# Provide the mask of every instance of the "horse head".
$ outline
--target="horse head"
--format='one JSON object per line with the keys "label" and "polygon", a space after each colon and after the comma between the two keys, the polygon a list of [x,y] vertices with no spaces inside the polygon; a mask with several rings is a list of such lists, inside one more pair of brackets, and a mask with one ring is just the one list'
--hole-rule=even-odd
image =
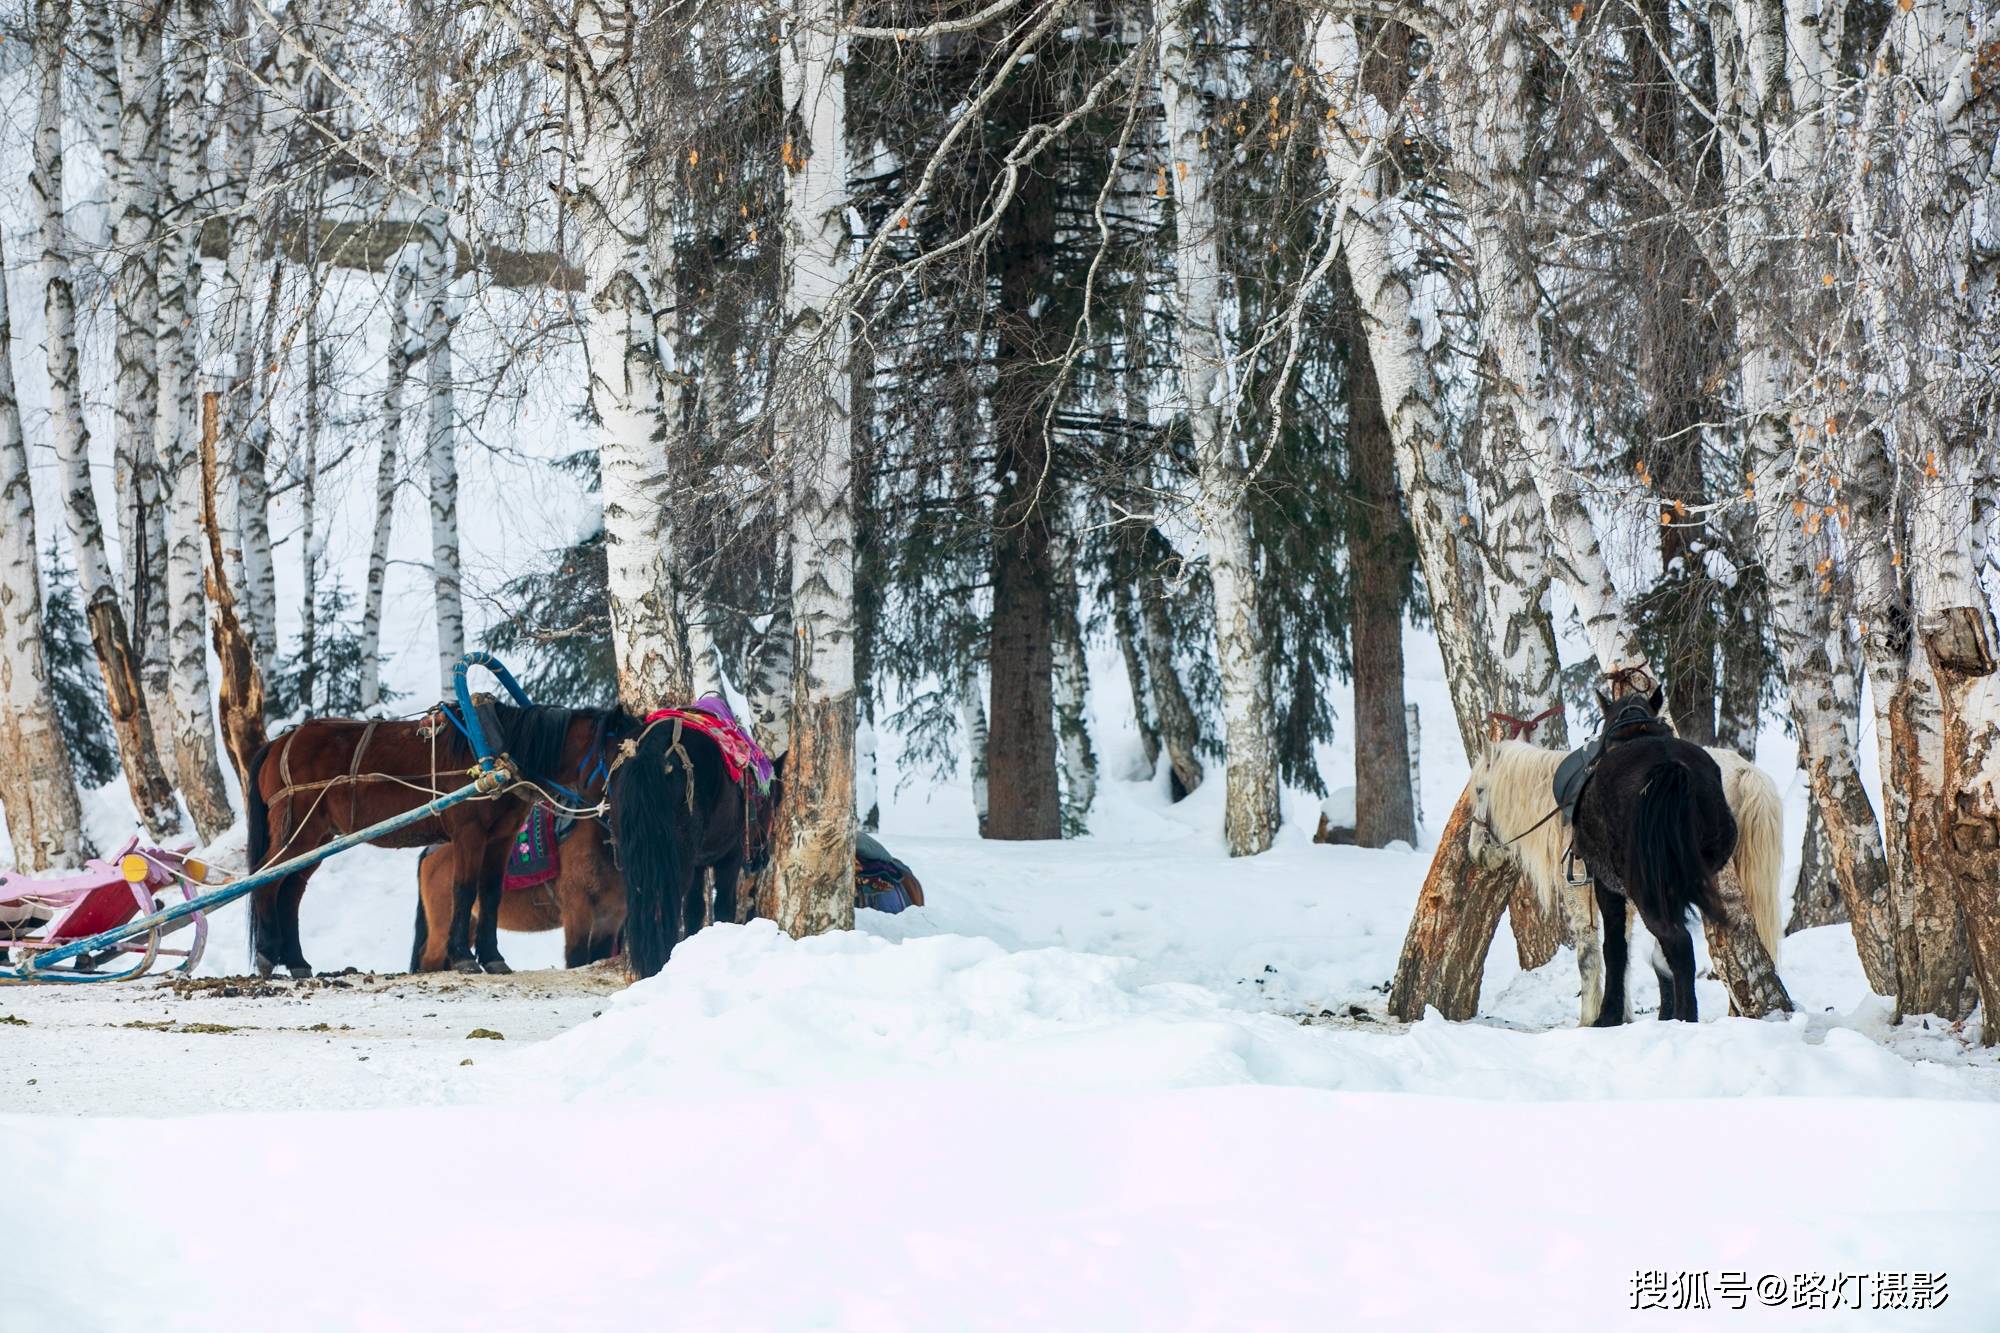
{"label": "horse head", "polygon": [[1660,716],[1664,703],[1664,690],[1656,685],[1647,694],[1634,691],[1613,697],[1599,691],[1597,697],[1603,719],[1602,742],[1605,747],[1646,736],[1670,736],[1674,734],[1671,725]]}

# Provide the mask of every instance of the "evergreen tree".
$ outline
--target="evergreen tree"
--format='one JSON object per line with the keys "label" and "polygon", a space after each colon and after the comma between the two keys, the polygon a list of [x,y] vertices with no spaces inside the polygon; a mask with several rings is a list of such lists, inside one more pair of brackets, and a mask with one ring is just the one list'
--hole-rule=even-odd
{"label": "evergreen tree", "polygon": [[[358,625],[352,615],[354,598],[337,581],[320,589],[316,617],[318,630],[309,665],[303,644],[281,659],[267,689],[268,710],[273,718],[329,716],[336,717],[358,716],[363,710],[361,683],[362,645]],[[383,685],[378,698],[385,704],[403,696]]]}
{"label": "evergreen tree", "polygon": [[95,653],[77,593],[76,575],[59,543],[51,539],[41,563],[45,573],[44,616],[45,643],[57,716],[63,740],[70,752],[79,784],[87,788],[99,787],[115,779],[120,769]]}

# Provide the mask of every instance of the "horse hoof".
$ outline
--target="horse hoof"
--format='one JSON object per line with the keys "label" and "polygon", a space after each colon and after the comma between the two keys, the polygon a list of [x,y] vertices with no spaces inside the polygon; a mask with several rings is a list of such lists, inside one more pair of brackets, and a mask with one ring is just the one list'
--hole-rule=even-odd
{"label": "horse hoof", "polygon": [[487,974],[511,974],[513,970],[510,965],[506,963],[504,959],[497,957],[484,962],[480,965]]}
{"label": "horse hoof", "polygon": [[452,970],[462,974],[479,974],[482,970],[481,966],[475,959],[467,958],[454,961],[450,964]]}
{"label": "horse hoof", "polygon": [[268,979],[273,976],[277,965],[276,961],[259,956],[255,960],[255,969],[259,979]]}
{"label": "horse hoof", "polygon": [[311,978],[314,974],[312,967],[308,964],[303,962],[296,964],[288,964],[287,969],[291,977],[295,979],[302,979]]}

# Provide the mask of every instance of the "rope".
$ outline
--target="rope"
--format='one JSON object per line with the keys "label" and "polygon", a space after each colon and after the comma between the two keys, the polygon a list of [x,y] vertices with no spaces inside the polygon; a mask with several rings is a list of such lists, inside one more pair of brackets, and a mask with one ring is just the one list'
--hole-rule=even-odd
{"label": "rope", "polygon": [[1489,713],[1489,721],[1500,723],[1509,733],[1504,739],[1528,741],[1541,723],[1564,713],[1565,706],[1559,702],[1531,718],[1524,718],[1507,713],[1495,711]]}

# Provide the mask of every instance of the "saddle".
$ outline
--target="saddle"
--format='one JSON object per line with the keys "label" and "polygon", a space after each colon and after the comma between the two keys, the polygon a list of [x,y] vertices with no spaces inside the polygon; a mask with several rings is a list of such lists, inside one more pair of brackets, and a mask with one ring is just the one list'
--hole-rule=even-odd
{"label": "saddle", "polygon": [[[1562,811],[1565,824],[1573,828],[1577,809],[1596,767],[1614,737],[1627,727],[1659,721],[1641,695],[1626,695],[1615,713],[1606,719],[1597,736],[1587,745],[1571,751],[1560,761],[1553,778],[1553,800]],[[1573,885],[1590,883],[1589,876],[1576,870],[1573,845],[1564,852],[1564,877]]]}

